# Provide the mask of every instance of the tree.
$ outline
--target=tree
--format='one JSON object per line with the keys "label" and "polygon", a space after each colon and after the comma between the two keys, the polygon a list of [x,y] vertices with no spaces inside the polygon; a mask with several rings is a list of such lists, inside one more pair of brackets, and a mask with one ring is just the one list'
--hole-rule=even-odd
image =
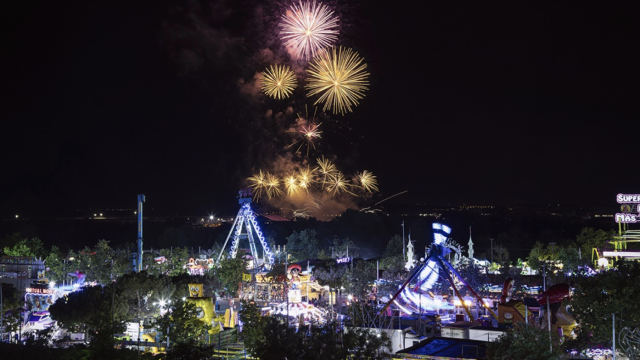
{"label": "tree", "polygon": [[540,241],[536,241],[533,248],[530,252],[527,262],[528,266],[533,270],[539,270],[542,266],[542,262],[546,258],[544,246]]}
{"label": "tree", "polygon": [[559,344],[559,340],[557,334],[553,333],[550,334],[547,330],[539,328],[533,325],[529,325],[520,322],[516,324],[493,342],[489,343],[487,347],[487,358],[490,360],[511,360],[515,359],[524,360],[559,360],[564,359],[564,352]]}
{"label": "tree", "polygon": [[283,322],[278,318],[273,316],[266,316],[264,319],[263,336],[268,341],[262,341],[253,349],[252,354],[256,357],[262,360],[280,360],[285,358],[291,360],[301,360],[306,359],[304,339],[305,331],[297,331],[295,327],[291,327],[287,324]]}
{"label": "tree", "polygon": [[138,273],[130,273],[123,276],[117,280],[118,293],[122,295],[122,300],[126,305],[128,316],[130,318],[140,318],[142,317],[156,315],[158,311],[157,307],[151,306],[152,302],[163,300],[170,300],[174,301],[180,297],[176,293],[176,287],[172,282],[173,279],[165,276],[155,277],[157,276],[151,276],[147,273],[143,271]]}
{"label": "tree", "polygon": [[355,265],[346,271],[343,277],[343,285],[346,289],[347,292],[363,300],[368,294],[372,292],[372,285],[376,279],[376,268],[375,264],[364,261],[358,261]]}
{"label": "tree", "polygon": [[97,244],[92,248],[86,247],[78,254],[76,263],[79,268],[78,270],[86,275],[86,281],[95,281],[101,284],[108,284],[113,279],[115,279],[112,269],[112,262],[114,259],[114,251],[109,245],[109,241],[105,240],[99,240]]}
{"label": "tree", "polygon": [[383,254],[383,257],[380,261],[380,270],[382,270],[381,280],[383,280],[378,286],[378,293],[383,294],[394,293],[398,288],[406,279],[408,273],[404,267],[405,263],[403,255],[403,240],[401,236],[395,235],[390,240]]}
{"label": "tree", "polygon": [[572,313],[580,326],[577,330],[577,347],[582,348],[591,343],[610,344],[613,324],[611,314],[615,313],[617,322],[616,328],[621,329],[625,326],[636,326],[640,321],[640,309],[637,305],[637,300],[640,296],[640,284],[637,280],[640,275],[640,263],[636,262],[630,263],[616,262],[615,269],[601,272],[592,276],[579,275],[576,279],[572,304]]}
{"label": "tree", "polygon": [[44,262],[47,271],[46,274],[47,278],[51,281],[54,281],[58,283],[62,283],[66,278],[67,275],[64,261],[65,257],[57,246],[53,246],[49,254],[46,258]]}
{"label": "tree", "polygon": [[2,287],[4,315],[3,321],[6,332],[14,332],[18,331],[21,319],[21,313],[24,303],[24,301],[21,296],[20,291],[12,284],[4,283],[0,283]]}
{"label": "tree", "polygon": [[299,232],[295,231],[287,238],[287,249],[291,254],[293,260],[298,261],[309,259],[317,259],[319,250],[318,245],[318,241],[315,230],[310,229],[306,229]]}
{"label": "tree", "polygon": [[360,256],[360,247],[356,246],[354,242],[348,238],[340,238],[334,237],[330,242],[330,246],[334,254],[341,256],[345,256],[348,254],[349,257],[356,258]]}
{"label": "tree", "polygon": [[338,266],[334,264],[327,269],[319,268],[314,270],[314,276],[320,285],[329,285],[333,289],[338,288],[342,286],[344,276],[347,270],[346,266]]}
{"label": "tree", "polygon": [[506,247],[500,244],[494,245],[493,251],[494,259],[494,263],[500,265],[501,273],[504,274],[510,269],[511,263],[509,252]]}
{"label": "tree", "polygon": [[266,342],[264,335],[265,319],[261,314],[260,309],[254,304],[248,301],[242,300],[242,312],[240,312],[240,318],[243,324],[244,324],[241,336],[246,348],[250,353],[255,354],[262,343]]}
{"label": "tree", "polygon": [[160,332],[164,333],[164,337],[169,336],[170,343],[179,344],[191,344],[204,345],[204,336],[212,326],[209,324],[204,324],[198,317],[199,311],[194,304],[185,302],[180,299],[174,301],[166,313],[156,318],[153,323],[152,326],[157,328]]}
{"label": "tree", "polygon": [[386,350],[382,349],[391,347],[391,340],[385,332],[377,332],[377,330],[366,328],[359,328],[350,328],[343,334],[343,348],[347,349],[353,359],[369,359],[373,360],[386,358]]}
{"label": "tree", "polygon": [[580,233],[576,238],[576,242],[582,249],[582,258],[591,258],[592,249],[595,248],[601,249],[607,246],[608,241],[612,239],[615,233],[613,231],[607,232],[603,230],[596,230],[590,227],[582,229]]}
{"label": "tree", "polygon": [[236,294],[238,290],[238,284],[242,282],[242,274],[246,271],[247,265],[247,261],[244,256],[244,252],[239,252],[235,258],[226,258],[221,260],[217,269],[215,269],[215,273],[221,280],[223,289],[226,289],[228,294]]}
{"label": "tree", "polygon": [[47,253],[40,239],[36,237],[29,239],[21,237],[19,233],[15,233],[4,238],[2,242],[2,250],[6,256],[28,256],[40,258],[45,257]]}
{"label": "tree", "polygon": [[188,273],[184,266],[188,263],[190,257],[187,247],[182,248],[176,247],[177,248],[165,249],[161,249],[159,254],[167,259],[162,262],[156,263],[153,258],[153,256],[149,256],[145,259],[146,269],[151,275],[164,275],[175,276]]}
{"label": "tree", "polygon": [[86,332],[93,337],[92,344],[100,348],[113,348],[113,334],[123,332],[126,328],[123,321],[127,318],[127,304],[115,290],[113,285],[104,287],[98,286],[86,287],[81,291],[72,292],[65,298],[58,299],[49,309],[52,319],[58,321],[64,328],[75,328]]}
{"label": "tree", "polygon": [[556,276],[566,273],[576,273],[581,262],[579,254],[575,246],[560,246],[555,243],[550,243],[545,247],[541,242],[537,241],[530,253],[528,259],[528,264],[530,268],[539,272],[543,271],[543,265],[546,265],[546,272],[552,276],[556,273]]}
{"label": "tree", "polygon": [[383,258],[387,258],[402,257],[403,255],[403,240],[402,236],[398,235],[394,235],[389,241],[385,250],[383,254]]}

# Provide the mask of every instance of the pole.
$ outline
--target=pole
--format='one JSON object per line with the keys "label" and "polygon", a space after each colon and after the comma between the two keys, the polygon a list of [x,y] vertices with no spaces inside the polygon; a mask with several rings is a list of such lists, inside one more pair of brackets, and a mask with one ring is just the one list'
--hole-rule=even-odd
{"label": "pole", "polygon": [[613,337],[613,345],[612,350],[613,360],[617,359],[616,358],[616,354],[615,331],[615,314],[613,313],[612,315],[613,329],[612,333]]}
{"label": "pole", "polygon": [[546,291],[546,262],[544,262],[543,265],[543,291]]}
{"label": "pole", "polygon": [[402,222],[403,238],[403,262],[406,262],[405,249],[405,230],[404,221]]}
{"label": "pole", "polygon": [[552,347],[551,333],[550,310],[549,296],[547,294],[547,300],[546,307],[547,315],[548,327],[550,342],[550,351],[553,352]]}
{"label": "pole", "polygon": [[[115,287],[113,281],[111,282],[112,290],[112,335],[115,336],[115,326],[114,324],[115,322],[114,317],[115,319],[114,310],[114,305],[115,291]],[[111,281],[113,278],[113,259],[111,259],[111,277],[110,275]]]}
{"label": "pole", "polygon": [[289,327],[289,308],[288,289],[287,283],[288,277],[287,271],[288,265],[288,257],[286,251],[285,253],[285,286],[283,290],[283,294],[286,298],[287,314],[287,327]]}

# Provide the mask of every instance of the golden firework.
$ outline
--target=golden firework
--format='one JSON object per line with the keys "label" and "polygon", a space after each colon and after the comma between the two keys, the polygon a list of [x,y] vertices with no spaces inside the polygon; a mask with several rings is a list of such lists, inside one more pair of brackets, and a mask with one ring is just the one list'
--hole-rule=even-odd
{"label": "golden firework", "polygon": [[318,172],[322,179],[323,188],[330,178],[336,175],[338,171],[335,165],[329,160],[323,157],[317,159],[318,166],[315,170]]}
{"label": "golden firework", "polygon": [[291,174],[285,177],[283,181],[288,195],[292,196],[296,194],[300,191],[300,187],[296,176],[297,175]]}
{"label": "golden firework", "polygon": [[279,100],[289,97],[297,86],[296,81],[296,77],[293,71],[287,65],[273,65],[263,71],[262,74],[261,89],[266,95]]}
{"label": "golden firework", "polygon": [[261,169],[258,174],[254,174],[253,176],[248,178],[249,183],[249,187],[252,188],[254,200],[259,199],[262,195],[262,191],[266,189],[266,175]]}
{"label": "golden firework", "polygon": [[303,189],[308,192],[310,186],[312,185],[314,173],[315,173],[315,169],[309,169],[309,167],[305,168],[307,169],[303,169],[299,170],[297,177],[298,184],[299,188]]}
{"label": "golden firework", "polygon": [[313,104],[324,103],[323,110],[332,109],[334,114],[339,113],[343,114],[347,111],[352,112],[352,106],[358,105],[358,100],[364,99],[364,93],[367,89],[369,73],[365,71],[367,66],[357,52],[349,48],[338,48],[334,47],[329,50],[322,51],[314,58],[308,70],[307,97],[319,94],[319,99]]}
{"label": "golden firework", "polygon": [[276,197],[283,194],[282,190],[279,188],[280,182],[279,178],[276,176],[267,172],[265,177],[266,179],[265,184],[266,182],[266,193],[269,199],[273,197]]}
{"label": "golden firework", "polygon": [[369,171],[365,170],[361,173],[357,173],[356,176],[357,181],[360,183],[360,187],[367,191],[371,193],[375,191],[376,193],[378,190],[376,177]]}
{"label": "golden firework", "polygon": [[356,196],[356,195],[348,190],[348,186],[350,186],[349,179],[348,181],[340,171],[336,171],[335,175],[331,176],[328,182],[327,191],[335,195],[341,192],[345,192],[350,194]]}

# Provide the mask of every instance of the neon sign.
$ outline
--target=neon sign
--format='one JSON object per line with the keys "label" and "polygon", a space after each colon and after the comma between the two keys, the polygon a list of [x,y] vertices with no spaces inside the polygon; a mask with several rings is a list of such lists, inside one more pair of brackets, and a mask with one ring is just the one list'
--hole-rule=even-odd
{"label": "neon sign", "polygon": [[350,262],[352,258],[350,257],[344,257],[342,258],[337,258],[336,261],[337,264],[341,264],[348,263]]}
{"label": "neon sign", "polygon": [[640,221],[640,216],[639,214],[627,213],[616,213],[615,215],[615,219],[616,223],[639,223]]}
{"label": "neon sign", "polygon": [[616,199],[619,204],[636,204],[640,203],[640,194],[618,194],[616,198]]}
{"label": "neon sign", "polygon": [[55,292],[55,290],[53,289],[39,288],[26,288],[26,292],[28,293],[35,294],[54,294]]}

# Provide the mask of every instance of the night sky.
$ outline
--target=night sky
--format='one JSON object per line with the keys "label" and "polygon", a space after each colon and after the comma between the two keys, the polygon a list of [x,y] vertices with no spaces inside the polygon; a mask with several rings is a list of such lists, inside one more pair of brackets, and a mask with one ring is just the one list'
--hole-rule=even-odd
{"label": "night sky", "polygon": [[[16,1],[4,5],[1,12],[2,67],[0,107],[0,217],[54,215],[80,209],[134,208],[137,193],[147,194],[147,206],[169,214],[235,213],[237,190],[247,184],[243,180],[259,169],[272,167],[280,158],[304,162],[284,148],[291,140],[286,130],[298,112],[314,108],[300,86],[292,99],[273,101],[256,92],[254,76],[270,63],[290,61],[278,37],[278,19],[287,1],[184,1]],[[408,193],[393,199],[399,203],[427,203],[506,204],[547,202],[570,203],[614,203],[617,192],[637,192],[638,102],[637,12],[612,3],[512,4],[504,8],[485,3],[388,2],[333,0],[329,2],[341,19],[339,44],[356,49],[365,59],[372,77],[367,96],[350,114],[325,116],[323,139],[316,152],[331,158],[348,173],[368,169],[378,176],[381,193],[356,202],[360,207],[407,189]]]}

